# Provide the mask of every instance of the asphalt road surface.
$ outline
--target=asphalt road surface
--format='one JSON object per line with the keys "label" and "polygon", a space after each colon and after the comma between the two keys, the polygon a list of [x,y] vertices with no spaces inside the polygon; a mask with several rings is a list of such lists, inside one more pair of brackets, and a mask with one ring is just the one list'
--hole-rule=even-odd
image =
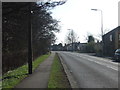
{"label": "asphalt road surface", "polygon": [[83,54],[70,52],[62,52],[62,51],[57,53],[61,56],[65,63],[68,67],[72,74],[78,84],[79,88],[118,88],[118,63],[114,62],[113,62],[110,60],[109,60],[102,58],[97,57],[88,55],[87,54]]}

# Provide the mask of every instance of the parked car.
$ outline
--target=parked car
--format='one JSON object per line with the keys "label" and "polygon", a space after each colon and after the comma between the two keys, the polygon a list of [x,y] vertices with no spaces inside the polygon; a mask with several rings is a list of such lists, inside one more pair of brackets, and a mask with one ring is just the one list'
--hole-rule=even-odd
{"label": "parked car", "polygon": [[120,49],[117,49],[115,52],[115,60],[119,60],[120,62]]}

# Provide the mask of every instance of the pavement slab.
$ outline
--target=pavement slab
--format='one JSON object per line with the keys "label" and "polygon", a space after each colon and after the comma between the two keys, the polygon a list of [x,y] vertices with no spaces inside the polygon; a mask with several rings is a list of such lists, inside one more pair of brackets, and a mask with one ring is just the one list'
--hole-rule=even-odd
{"label": "pavement slab", "polygon": [[33,72],[34,73],[28,76],[28,77],[23,80],[16,86],[15,87],[14,89],[19,88],[47,88],[48,84],[49,76],[50,76],[51,66],[53,62],[55,54],[53,51],[50,56],[43,62],[39,65],[39,67]]}

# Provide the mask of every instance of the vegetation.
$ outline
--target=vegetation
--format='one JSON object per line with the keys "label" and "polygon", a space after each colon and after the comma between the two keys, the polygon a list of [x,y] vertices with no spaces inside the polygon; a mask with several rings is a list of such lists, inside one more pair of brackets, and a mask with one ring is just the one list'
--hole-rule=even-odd
{"label": "vegetation", "polygon": [[[28,76],[28,65],[26,65],[28,64],[24,65],[14,70],[10,71],[9,71],[3,75],[2,86],[2,88],[12,88],[16,85],[23,79]],[[33,63],[33,71],[38,67],[41,62],[43,62],[47,57],[48,59],[48,57],[50,54],[46,55],[43,55],[37,58]]]}
{"label": "vegetation", "polygon": [[95,42],[91,41],[92,42],[87,43],[86,48],[87,52],[90,53],[95,53],[95,47],[94,49],[95,45]]}
{"label": "vegetation", "polygon": [[57,55],[56,54],[52,65],[50,77],[48,85],[48,88],[70,88],[70,85],[67,78],[63,68],[59,59]]}
{"label": "vegetation", "polygon": [[102,56],[103,55],[102,48],[102,43],[100,42],[101,43],[98,42],[96,43],[94,49],[95,47],[95,52],[97,56]]}
{"label": "vegetation", "polygon": [[95,45],[95,40],[93,36],[91,35],[89,35],[88,38],[88,42],[86,46],[86,52],[90,53],[94,53],[95,51],[95,47],[94,49]]}
{"label": "vegetation", "polygon": [[86,46],[86,52],[91,53],[96,53],[97,56],[101,56],[102,54],[102,44],[101,46],[102,43],[98,41],[99,42],[95,43],[95,38],[91,35],[89,35],[88,38],[88,42]]}
{"label": "vegetation", "polygon": [[77,35],[73,29],[67,29],[70,31],[67,33],[66,40],[67,45],[68,44],[72,43],[77,42],[77,38],[78,39]]}
{"label": "vegetation", "polygon": [[28,52],[28,29],[29,29],[28,27],[30,23],[29,22],[30,17],[28,17],[30,13],[29,10],[29,6],[31,6],[31,15],[32,35],[33,59],[34,59],[41,55],[45,54],[49,51],[49,47],[55,40],[55,36],[54,32],[58,32],[59,30],[59,28],[58,21],[52,18],[50,10],[56,6],[61,5],[65,3],[65,1],[57,1],[57,2],[49,0],[49,2],[36,2],[38,3],[33,2],[29,3],[30,2],[3,2],[2,5],[2,45],[3,45],[2,50],[2,55],[3,59],[2,64],[3,73],[8,72],[6,71],[12,70],[19,67],[27,62]]}

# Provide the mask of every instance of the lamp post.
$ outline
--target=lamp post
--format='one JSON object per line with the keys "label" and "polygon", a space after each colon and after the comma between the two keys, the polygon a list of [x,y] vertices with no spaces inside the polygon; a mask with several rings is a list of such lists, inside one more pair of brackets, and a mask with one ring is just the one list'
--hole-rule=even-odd
{"label": "lamp post", "polygon": [[28,73],[31,74],[32,74],[32,34],[31,21],[31,1],[29,4],[28,11],[29,9],[28,18]]}
{"label": "lamp post", "polygon": [[102,39],[103,33],[103,14],[102,10],[98,9],[92,9],[90,10],[96,11],[100,11],[101,13],[101,33],[102,45],[102,56],[103,54],[103,37]]}
{"label": "lamp post", "polygon": [[92,9],[90,10],[96,11],[100,11],[101,13],[101,36],[103,36],[103,15],[102,10],[98,9]]}

